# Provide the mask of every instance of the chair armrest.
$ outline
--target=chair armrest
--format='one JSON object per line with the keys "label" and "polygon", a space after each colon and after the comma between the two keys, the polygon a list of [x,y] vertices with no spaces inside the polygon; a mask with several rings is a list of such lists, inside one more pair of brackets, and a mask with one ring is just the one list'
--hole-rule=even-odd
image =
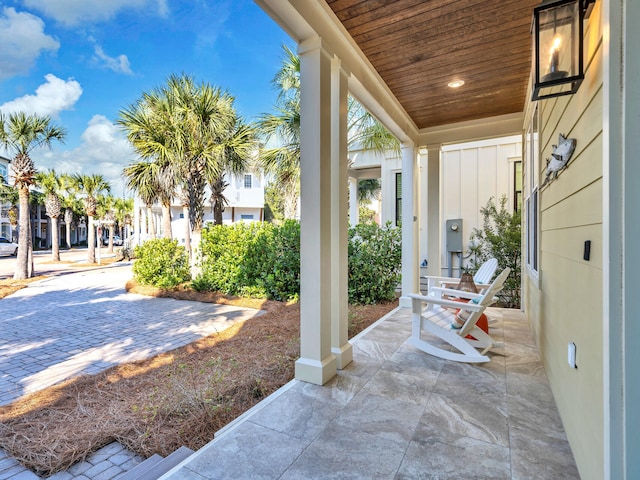
{"label": "chair armrest", "polygon": [[438,286],[442,283],[458,284],[460,279],[450,277],[436,276],[424,276],[421,278],[427,279],[428,290],[433,287]]}
{"label": "chair armrest", "polygon": [[463,303],[451,300],[435,297],[416,294],[411,294],[407,295],[412,299],[412,305],[413,313],[422,314],[422,304],[437,305],[443,307],[468,310],[473,312],[485,310],[485,306],[473,303]]}
{"label": "chair armrest", "polygon": [[475,293],[461,290],[444,288],[440,287],[435,287],[432,289],[435,297],[447,296],[464,298],[470,300],[475,299],[479,299],[483,297],[483,295],[479,293]]}

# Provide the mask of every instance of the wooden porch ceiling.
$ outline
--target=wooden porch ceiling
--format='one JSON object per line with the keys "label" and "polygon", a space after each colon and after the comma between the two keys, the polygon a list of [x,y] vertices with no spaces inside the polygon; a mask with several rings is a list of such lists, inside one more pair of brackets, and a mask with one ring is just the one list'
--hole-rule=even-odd
{"label": "wooden porch ceiling", "polygon": [[[541,0],[325,0],[415,123],[421,129],[523,111],[531,64],[531,38],[530,31],[533,9]],[[446,86],[452,80],[462,80],[466,83],[456,90]]]}

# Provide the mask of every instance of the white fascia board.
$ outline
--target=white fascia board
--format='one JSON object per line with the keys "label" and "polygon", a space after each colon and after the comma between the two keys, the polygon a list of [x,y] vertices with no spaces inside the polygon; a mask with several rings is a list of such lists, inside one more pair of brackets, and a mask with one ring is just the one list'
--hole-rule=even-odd
{"label": "white fascia board", "polygon": [[403,143],[408,142],[415,144],[418,137],[418,128],[344,27],[324,0],[253,0],[299,44],[317,37],[321,37],[324,46],[341,60],[341,67],[349,73],[349,92],[357,100]]}
{"label": "white fascia board", "polygon": [[438,145],[455,144],[521,134],[523,130],[523,112],[504,115],[440,126],[420,130],[419,135],[419,141],[418,145]]}

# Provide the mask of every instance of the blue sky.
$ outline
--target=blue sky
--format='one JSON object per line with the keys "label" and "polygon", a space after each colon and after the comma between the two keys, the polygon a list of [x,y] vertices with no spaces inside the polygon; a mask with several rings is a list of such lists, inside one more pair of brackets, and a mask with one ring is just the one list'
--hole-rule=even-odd
{"label": "blue sky", "polygon": [[55,144],[52,150],[35,151],[32,155],[38,169],[54,168],[59,173],[101,173],[112,185],[112,194],[123,195],[122,167],[138,160],[115,123],[119,111],[136,101],[142,93],[164,84],[169,74],[190,74],[197,82],[206,82],[227,90],[235,96],[237,111],[248,120],[253,120],[261,113],[271,111],[277,94],[270,83],[281,62],[283,43],[293,48],[293,42],[252,0],[0,0],[0,110],[5,114],[20,110],[50,116],[56,124],[68,130],[65,144]]}

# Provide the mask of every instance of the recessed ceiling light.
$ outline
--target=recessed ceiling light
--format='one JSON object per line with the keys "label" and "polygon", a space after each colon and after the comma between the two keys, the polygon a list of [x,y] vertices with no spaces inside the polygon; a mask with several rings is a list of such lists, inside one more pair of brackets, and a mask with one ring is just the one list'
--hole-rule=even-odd
{"label": "recessed ceiling light", "polygon": [[462,80],[455,80],[448,83],[448,87],[453,88],[458,88],[464,85],[466,83]]}

